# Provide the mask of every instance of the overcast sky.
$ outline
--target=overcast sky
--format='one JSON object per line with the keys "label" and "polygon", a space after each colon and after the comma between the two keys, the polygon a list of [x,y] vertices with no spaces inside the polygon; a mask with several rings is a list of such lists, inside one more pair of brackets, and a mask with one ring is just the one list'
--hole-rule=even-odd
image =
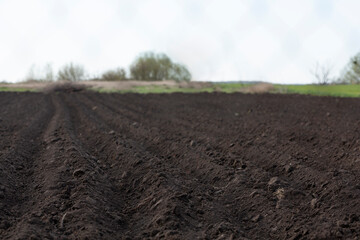
{"label": "overcast sky", "polygon": [[25,78],[31,66],[35,64],[37,71],[50,62],[56,71],[61,66],[68,62],[81,63],[92,76],[110,68],[123,67],[127,68],[138,54],[145,51],[164,52],[175,61],[183,63],[188,66],[193,75],[194,80],[224,81],[229,80],[262,80],[277,83],[314,83],[310,70],[316,63],[333,65],[333,75],[338,75],[350,58],[360,50],[360,0],[130,0],[0,0],[0,80],[19,81]]}

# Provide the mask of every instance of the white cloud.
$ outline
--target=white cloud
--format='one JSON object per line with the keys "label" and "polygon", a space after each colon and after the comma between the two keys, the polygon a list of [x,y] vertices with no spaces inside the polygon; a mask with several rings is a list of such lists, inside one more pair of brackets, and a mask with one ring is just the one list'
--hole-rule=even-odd
{"label": "white cloud", "polygon": [[306,67],[300,66],[297,64],[292,63],[288,64],[284,64],[283,68],[279,71],[275,73],[272,74],[272,82],[275,83],[283,83],[285,82],[290,84],[303,83],[312,83],[313,81],[308,69]]}
{"label": "white cloud", "polygon": [[139,27],[144,31],[145,31],[149,34],[153,34],[155,35],[165,33],[172,30],[172,24],[176,21],[181,21],[181,8],[177,2],[175,2],[164,0],[155,0],[151,1],[145,1],[141,4],[139,4],[137,13],[137,17],[140,21]]}
{"label": "white cloud", "polygon": [[329,58],[337,58],[337,56],[343,52],[343,47],[344,40],[338,33],[327,26],[323,26],[315,31],[314,33],[310,35],[305,37],[303,41],[302,48],[304,55],[305,53],[310,60],[316,58],[320,61],[323,61]]}
{"label": "white cloud", "polygon": [[259,69],[265,65],[270,64],[274,61],[274,57],[276,53],[280,50],[280,42],[275,35],[270,32],[263,27],[257,27],[247,34],[243,36],[243,40],[237,43],[239,56],[242,56],[246,58],[249,64]]}
{"label": "white cloud", "polygon": [[249,1],[216,1],[212,0],[203,5],[205,8],[204,17],[207,23],[211,25],[211,26],[215,31],[219,29],[223,29],[227,31],[235,31],[234,27],[241,21],[247,20],[245,17],[249,10]]}
{"label": "white cloud", "polygon": [[285,24],[292,28],[294,28],[301,24],[307,17],[313,13],[313,0],[304,0],[300,1],[296,0],[272,0],[270,6],[270,11],[272,16],[280,18]]}
{"label": "white cloud", "polygon": [[346,26],[343,27],[358,27],[360,24],[359,12],[360,6],[360,2],[357,0],[335,0],[334,3],[334,9],[336,9],[338,19],[346,19]]}

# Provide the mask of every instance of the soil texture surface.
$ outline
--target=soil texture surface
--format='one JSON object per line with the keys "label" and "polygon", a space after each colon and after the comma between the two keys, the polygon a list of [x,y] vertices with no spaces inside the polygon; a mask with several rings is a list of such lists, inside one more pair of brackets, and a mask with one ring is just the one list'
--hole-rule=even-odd
{"label": "soil texture surface", "polygon": [[208,93],[159,95],[117,94],[103,94],[92,92],[24,93],[11,93],[1,92],[0,97],[0,239],[335,239],[339,238],[359,239],[360,227],[360,99],[265,94],[261,95]]}

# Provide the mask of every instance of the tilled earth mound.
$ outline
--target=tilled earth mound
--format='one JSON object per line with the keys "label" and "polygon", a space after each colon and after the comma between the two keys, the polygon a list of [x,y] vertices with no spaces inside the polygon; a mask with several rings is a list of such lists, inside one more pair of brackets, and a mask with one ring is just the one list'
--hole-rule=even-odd
{"label": "tilled earth mound", "polygon": [[360,237],[360,100],[355,99],[316,97],[289,95],[201,94],[147,95],[128,94],[70,93],[59,92],[46,94],[38,93],[0,93],[0,239],[229,239],[319,239]]}

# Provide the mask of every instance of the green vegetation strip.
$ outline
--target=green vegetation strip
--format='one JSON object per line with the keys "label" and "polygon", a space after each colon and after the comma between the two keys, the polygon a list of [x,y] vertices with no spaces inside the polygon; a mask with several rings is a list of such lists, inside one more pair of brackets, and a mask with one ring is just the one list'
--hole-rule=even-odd
{"label": "green vegetation strip", "polygon": [[[233,83],[214,83],[214,85],[201,88],[182,87],[174,87],[162,85],[138,86],[126,90],[106,89],[93,89],[91,90],[102,92],[132,93],[148,94],[149,93],[173,93],[178,92],[182,93],[217,92],[222,92],[229,93],[240,92],[249,87],[253,86],[253,84]],[[360,85],[284,85],[276,84],[271,92],[272,93],[295,94],[302,94],[322,96],[351,97],[360,97]],[[0,87],[0,91],[15,92],[25,92],[27,91],[34,92],[39,90],[26,88],[6,87]]]}
{"label": "green vegetation strip", "polygon": [[274,85],[275,91],[277,93],[289,93],[304,94],[322,96],[326,96],[349,97],[360,97],[360,85]]}
{"label": "green vegetation strip", "polygon": [[22,88],[5,87],[4,87],[0,87],[0,92],[34,92],[38,91],[36,89]]}
{"label": "green vegetation strip", "polygon": [[[360,97],[360,85],[274,85],[274,89],[270,93],[300,94],[323,96],[352,97]],[[184,93],[213,92],[220,92],[231,93],[238,92],[242,91],[248,87],[252,86],[252,84],[234,83],[215,83],[212,87],[200,88],[184,88],[154,85],[150,86],[138,86],[128,90],[115,91],[115,92],[130,93],[139,93],[143,94],[152,93],[171,93],[180,92]]]}
{"label": "green vegetation strip", "polygon": [[230,93],[238,92],[243,90],[244,88],[249,87],[253,84],[236,83],[216,83],[215,86],[216,89],[221,92]]}

